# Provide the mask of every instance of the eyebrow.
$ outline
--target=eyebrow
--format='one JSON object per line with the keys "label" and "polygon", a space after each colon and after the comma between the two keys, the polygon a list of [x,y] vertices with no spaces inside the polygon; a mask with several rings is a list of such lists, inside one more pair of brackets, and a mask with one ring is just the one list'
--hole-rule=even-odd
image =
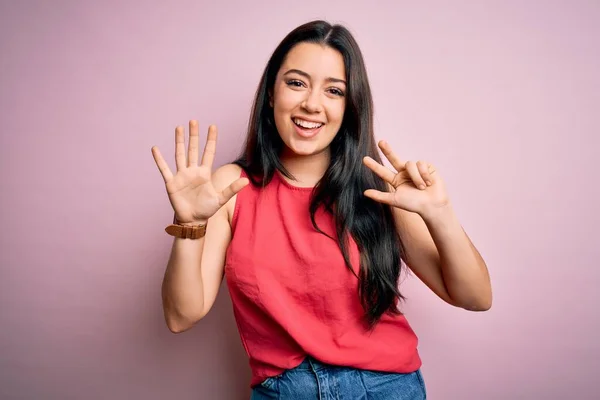
{"label": "eyebrow", "polygon": [[[291,69],[289,70],[283,74],[284,76],[293,73],[295,73],[303,76],[310,80],[311,76],[307,73],[303,71],[296,69]],[[330,77],[329,77],[324,80],[327,82],[333,82],[342,83],[346,85],[346,81],[342,79]]]}

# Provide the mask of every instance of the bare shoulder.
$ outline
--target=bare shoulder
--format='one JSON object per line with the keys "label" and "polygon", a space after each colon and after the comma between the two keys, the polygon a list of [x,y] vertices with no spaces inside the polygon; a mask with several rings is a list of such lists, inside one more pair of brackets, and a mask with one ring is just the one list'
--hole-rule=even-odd
{"label": "bare shoulder", "polygon": [[[214,186],[217,191],[221,191],[229,186],[241,176],[242,168],[235,164],[225,164],[214,171],[212,175],[212,181]],[[235,207],[235,203],[237,196],[233,196],[223,208],[227,212],[228,221],[231,223],[232,218]]]}
{"label": "bare shoulder", "polygon": [[242,169],[241,167],[235,164],[230,163],[222,166],[213,171],[212,178],[213,184],[218,191],[222,190],[239,178],[240,178]]}

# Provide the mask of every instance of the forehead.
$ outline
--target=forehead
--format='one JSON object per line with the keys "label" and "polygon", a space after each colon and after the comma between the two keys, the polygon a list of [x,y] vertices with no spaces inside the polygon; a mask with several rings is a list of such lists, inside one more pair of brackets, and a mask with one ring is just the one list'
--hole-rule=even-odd
{"label": "forehead", "polygon": [[297,69],[308,73],[314,79],[318,79],[330,77],[341,79],[345,79],[345,69],[343,57],[340,52],[328,46],[311,43],[299,43],[289,51],[280,69],[280,73],[284,73],[290,69]]}

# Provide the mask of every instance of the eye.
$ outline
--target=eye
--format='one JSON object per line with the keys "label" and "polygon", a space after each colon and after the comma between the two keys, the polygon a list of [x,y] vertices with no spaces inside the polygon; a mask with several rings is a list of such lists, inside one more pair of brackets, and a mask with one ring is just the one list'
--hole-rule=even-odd
{"label": "eye", "polygon": [[289,86],[297,87],[301,87],[304,86],[303,82],[302,82],[298,80],[289,80],[285,83]]}
{"label": "eye", "polygon": [[333,94],[337,96],[342,97],[344,96],[344,92],[341,90],[337,88],[332,88],[328,91]]}

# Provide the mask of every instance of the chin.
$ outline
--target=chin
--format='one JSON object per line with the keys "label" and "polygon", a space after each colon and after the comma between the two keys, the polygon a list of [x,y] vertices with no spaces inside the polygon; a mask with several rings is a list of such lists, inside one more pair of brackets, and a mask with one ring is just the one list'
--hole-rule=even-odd
{"label": "chin", "polygon": [[323,151],[319,146],[311,144],[292,144],[290,145],[286,145],[288,152],[299,156],[309,156],[317,154]]}

